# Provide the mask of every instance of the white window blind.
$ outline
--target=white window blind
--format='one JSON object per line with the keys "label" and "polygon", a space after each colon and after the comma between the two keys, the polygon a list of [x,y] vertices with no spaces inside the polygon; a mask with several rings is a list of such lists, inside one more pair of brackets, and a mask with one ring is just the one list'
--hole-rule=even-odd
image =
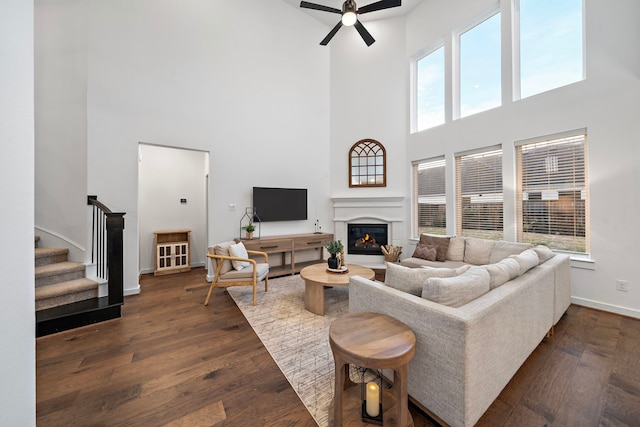
{"label": "white window blind", "polygon": [[524,143],[516,147],[517,193],[518,241],[546,245],[550,248],[586,254],[589,250],[588,192],[586,134],[582,133],[577,135],[567,136],[536,142]]}
{"label": "white window blind", "polygon": [[503,238],[503,195],[502,172],[502,150],[494,147],[485,151],[456,155],[456,235],[463,236],[485,238],[499,240]]}
{"label": "white window blind", "polygon": [[413,208],[414,212],[413,231],[414,236],[418,236],[423,233],[436,234],[446,234],[446,207],[445,184],[445,162],[444,158],[438,158],[415,163],[413,165]]}

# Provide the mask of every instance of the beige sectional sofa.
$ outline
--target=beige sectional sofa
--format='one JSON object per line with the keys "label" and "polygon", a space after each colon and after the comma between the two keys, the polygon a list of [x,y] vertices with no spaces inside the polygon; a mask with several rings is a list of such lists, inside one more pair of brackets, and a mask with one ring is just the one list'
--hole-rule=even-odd
{"label": "beige sectional sofa", "polygon": [[408,387],[410,398],[442,423],[452,426],[472,426],[477,422],[531,353],[560,318],[570,304],[570,268],[568,255],[553,254],[548,248],[471,238],[454,237],[449,239],[444,261],[431,261],[414,257],[402,260],[400,265],[388,264],[386,284],[357,277],[350,278],[349,293],[349,311],[371,311],[389,315],[407,324],[417,334],[416,353],[410,364]]}

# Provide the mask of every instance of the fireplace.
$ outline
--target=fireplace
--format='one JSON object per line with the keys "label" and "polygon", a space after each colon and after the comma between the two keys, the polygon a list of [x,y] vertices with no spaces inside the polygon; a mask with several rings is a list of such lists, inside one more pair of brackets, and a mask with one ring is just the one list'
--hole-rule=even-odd
{"label": "fireplace", "polygon": [[372,255],[382,255],[381,245],[388,245],[388,224],[347,224],[348,239],[347,246],[347,254]]}

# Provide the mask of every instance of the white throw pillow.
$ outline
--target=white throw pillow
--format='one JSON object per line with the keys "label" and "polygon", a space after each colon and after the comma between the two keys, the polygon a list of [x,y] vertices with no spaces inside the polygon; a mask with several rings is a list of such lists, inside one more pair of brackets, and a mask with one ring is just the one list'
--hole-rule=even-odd
{"label": "white throw pillow", "polygon": [[480,266],[470,268],[464,273],[456,277],[440,278],[430,278],[426,280],[422,293],[422,297],[434,302],[452,307],[459,307],[479,297],[489,291],[490,283],[490,275],[484,266]]}
{"label": "white throw pillow", "polygon": [[[248,254],[246,248],[242,242],[229,246],[229,252],[230,256],[234,257],[243,258],[248,258]],[[247,261],[232,260],[232,265],[235,270],[241,270],[249,266],[251,264]]]}
{"label": "white throw pillow", "polygon": [[420,296],[425,282],[428,278],[435,277],[452,277],[456,275],[461,274],[469,268],[469,266],[460,267],[456,269],[427,267],[411,268],[393,263],[387,263],[387,267],[385,275],[385,285],[413,295]]}
{"label": "white throw pillow", "polygon": [[528,249],[517,255],[513,255],[509,256],[517,261],[520,267],[519,275],[521,275],[539,264],[539,259],[537,253],[532,249]]}

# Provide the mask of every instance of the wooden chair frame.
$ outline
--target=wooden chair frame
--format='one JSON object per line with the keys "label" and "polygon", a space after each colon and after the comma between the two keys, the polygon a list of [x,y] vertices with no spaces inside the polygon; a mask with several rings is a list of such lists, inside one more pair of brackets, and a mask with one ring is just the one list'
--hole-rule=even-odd
{"label": "wooden chair frame", "polygon": [[[242,258],[224,255],[210,254],[209,252],[206,257],[216,259],[216,267],[214,277],[211,283],[204,305],[207,306],[210,300],[214,288],[217,287],[244,286],[253,286],[253,305],[256,306],[257,288],[257,264],[255,260],[250,258]],[[230,281],[218,282],[220,271],[224,260],[248,262],[252,265],[253,271],[252,279],[247,279],[235,281]],[[260,251],[247,250],[248,255],[255,255],[264,257],[264,262],[268,264],[268,254]],[[269,271],[264,278],[265,286],[265,292],[268,292],[268,281]]]}

